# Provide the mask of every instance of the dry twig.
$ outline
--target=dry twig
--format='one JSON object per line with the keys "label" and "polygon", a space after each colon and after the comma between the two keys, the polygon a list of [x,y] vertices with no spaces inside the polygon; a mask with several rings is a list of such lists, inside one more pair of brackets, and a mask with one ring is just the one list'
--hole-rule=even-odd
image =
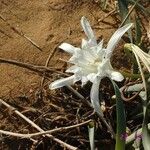
{"label": "dry twig", "polygon": [[30,138],[36,136],[41,136],[42,135],[55,133],[64,131],[75,128],[81,126],[85,125],[91,122],[92,120],[91,119],[86,121],[85,122],[70,126],[64,127],[62,127],[46,131],[39,132],[30,134],[24,134],[11,132],[2,130],[0,130],[0,133],[3,134],[9,135],[17,137],[26,138]]}
{"label": "dry twig", "polygon": [[39,73],[39,75],[43,76],[44,75],[47,77],[49,77],[48,73],[55,72],[59,74],[67,76],[67,74],[66,73],[62,73],[62,72],[57,70],[57,69],[51,67],[39,66],[26,63],[21,62],[14,60],[8,59],[0,58],[0,63],[4,63],[13,65],[23,68],[25,68],[32,71]]}
{"label": "dry twig", "polygon": [[[13,111],[14,111],[14,113],[21,117],[23,119],[27,122],[33,127],[42,133],[45,131],[42,129],[32,121],[17,110],[13,107],[8,104],[1,99],[0,98],[0,103],[4,105],[9,109]],[[77,150],[78,148],[68,144],[64,142],[59,139],[54,137],[53,135],[47,134],[46,135],[46,136],[58,143],[62,146],[68,148],[70,150]]]}

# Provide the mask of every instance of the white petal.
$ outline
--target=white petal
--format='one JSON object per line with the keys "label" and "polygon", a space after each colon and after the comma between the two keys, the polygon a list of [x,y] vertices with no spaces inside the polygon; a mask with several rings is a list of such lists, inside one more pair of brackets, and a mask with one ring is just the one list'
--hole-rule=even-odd
{"label": "white petal", "polygon": [[124,78],[122,74],[116,71],[112,71],[110,75],[110,77],[111,79],[119,82],[123,80]]}
{"label": "white petal", "polygon": [[97,79],[96,79],[92,86],[90,94],[91,102],[93,107],[95,111],[96,112],[101,116],[103,116],[103,113],[100,106],[99,99],[99,87],[101,79],[99,78]]}
{"label": "white petal", "polygon": [[88,80],[92,82],[93,84],[95,80],[96,80],[97,76],[97,74],[95,73],[91,73],[87,75]]}
{"label": "white petal", "polygon": [[97,43],[92,29],[89,23],[85,17],[83,16],[81,19],[81,24],[83,29],[89,40],[91,39],[95,44]]}
{"label": "white petal", "polygon": [[141,98],[145,101],[147,100],[147,95],[145,91],[141,91],[139,94]]}
{"label": "white petal", "polygon": [[97,54],[101,53],[103,44],[103,40],[101,40],[101,41],[97,46]]}
{"label": "white petal", "polygon": [[84,76],[83,75],[81,80],[82,84],[82,88],[88,81],[88,78]]}
{"label": "white petal", "polygon": [[73,82],[74,83],[80,80],[81,80],[82,77],[78,74],[75,74],[75,76]]}
{"label": "white petal", "polygon": [[115,47],[118,43],[123,35],[132,25],[132,23],[128,24],[118,29],[112,36],[108,43],[107,48],[107,52],[106,57],[109,57],[110,58],[113,51]]}
{"label": "white petal", "polygon": [[[83,53],[84,59],[85,59],[90,62],[94,63],[95,58],[93,53],[92,53],[92,49],[90,49],[91,51],[85,50],[87,51],[83,51]],[[96,52],[95,51],[95,53],[96,53]],[[83,59],[83,58],[82,57],[82,59]]]}
{"label": "white petal", "polygon": [[55,89],[68,85],[72,85],[74,81],[74,75],[66,78],[65,78],[57,80],[51,83],[49,86],[50,89]]}
{"label": "white petal", "polygon": [[72,66],[66,70],[66,72],[73,73],[75,73],[79,71],[80,69],[78,66],[74,65]]}
{"label": "white petal", "polygon": [[64,50],[65,51],[69,53],[74,54],[75,52],[76,47],[73,46],[67,43],[62,43],[59,47],[59,48]]}
{"label": "white petal", "polygon": [[82,46],[81,44],[82,49],[86,49],[87,48],[87,44],[88,44],[87,40],[83,39],[82,40]]}

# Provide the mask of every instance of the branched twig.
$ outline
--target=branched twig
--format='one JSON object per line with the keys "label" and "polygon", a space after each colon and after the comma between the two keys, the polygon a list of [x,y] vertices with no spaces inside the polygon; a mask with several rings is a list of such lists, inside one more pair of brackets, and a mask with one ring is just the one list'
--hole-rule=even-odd
{"label": "branched twig", "polygon": [[102,22],[103,20],[107,18],[111,15],[116,12],[116,8],[114,9],[102,17],[103,18],[98,19],[98,23]]}
{"label": "branched twig", "polygon": [[[0,98],[0,103],[4,105],[9,109],[13,111],[14,111],[14,113],[21,117],[23,119],[36,129],[42,133],[45,131],[42,129],[32,121],[17,110],[13,107],[8,104],[1,99]],[[64,142],[59,139],[54,137],[53,135],[47,134],[45,135],[61,145],[62,146],[68,148],[70,150],[76,150],[79,148],[70,145]]]}
{"label": "branched twig", "polygon": [[59,74],[61,74],[66,76],[68,75],[64,73],[55,69],[55,68],[50,67],[40,66],[30,64],[21,62],[14,60],[8,59],[0,58],[0,63],[4,63],[14,65],[22,68],[26,68],[27,69],[38,73],[43,76],[44,74],[47,78],[48,77],[50,76],[47,74],[45,73],[55,72]]}
{"label": "branched twig", "polygon": [[40,132],[29,134],[24,134],[11,132],[2,130],[0,130],[0,133],[3,134],[9,135],[17,137],[26,138],[30,138],[35,136],[39,136],[49,134],[60,132],[75,128],[81,126],[85,125],[91,122],[92,120],[91,119],[86,121],[85,122],[70,126],[64,127],[62,127],[46,131]]}

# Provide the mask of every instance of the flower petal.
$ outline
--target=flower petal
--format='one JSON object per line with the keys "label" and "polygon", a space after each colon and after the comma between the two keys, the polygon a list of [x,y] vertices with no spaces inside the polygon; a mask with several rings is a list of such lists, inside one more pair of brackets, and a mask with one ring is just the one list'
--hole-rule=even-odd
{"label": "flower petal", "polygon": [[73,84],[75,76],[74,75],[66,78],[65,78],[57,80],[51,83],[49,86],[50,89],[56,89],[64,86]]}
{"label": "flower petal", "polygon": [[97,51],[97,54],[100,54],[102,50],[103,42],[103,40],[101,40],[99,44],[98,42],[96,53]]}
{"label": "flower petal", "polygon": [[123,80],[124,78],[122,74],[116,71],[112,71],[110,74],[110,77],[111,79],[119,82]]}
{"label": "flower petal", "polygon": [[81,24],[83,29],[89,40],[93,40],[92,41],[93,44],[97,44],[94,34],[89,22],[87,20],[84,16],[81,18]]}
{"label": "flower petal", "polygon": [[91,82],[94,83],[95,79],[96,81],[97,75],[96,73],[91,73],[87,75],[87,79]]}
{"label": "flower petal", "polygon": [[107,48],[106,57],[109,58],[110,58],[113,51],[115,47],[118,43],[123,35],[132,25],[132,23],[128,24],[126,24],[126,25],[118,29],[112,36],[108,43]]}
{"label": "flower petal", "polygon": [[101,116],[103,116],[103,113],[100,106],[99,99],[99,87],[101,79],[99,78],[97,78],[94,82],[91,89],[90,96],[92,105],[95,111],[96,112]]}
{"label": "flower petal", "polygon": [[65,72],[74,73],[78,72],[80,69],[78,66],[74,65],[72,66],[65,71]]}
{"label": "flower petal", "polygon": [[82,49],[86,49],[88,45],[88,41],[84,39],[82,39],[82,46],[81,44]]}
{"label": "flower petal", "polygon": [[66,43],[62,43],[59,47],[61,49],[62,49],[67,52],[71,54],[74,54],[75,52],[76,47],[75,47],[70,44]]}
{"label": "flower petal", "polygon": [[82,80],[81,78],[82,86],[81,84],[82,88],[88,81],[88,78],[86,76],[82,76]]}

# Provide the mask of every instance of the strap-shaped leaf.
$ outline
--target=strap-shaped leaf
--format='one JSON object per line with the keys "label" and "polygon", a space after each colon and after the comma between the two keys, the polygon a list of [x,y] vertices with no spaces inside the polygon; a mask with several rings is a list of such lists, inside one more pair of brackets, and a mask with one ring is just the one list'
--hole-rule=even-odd
{"label": "strap-shaped leaf", "polygon": [[142,128],[142,132],[143,134],[142,135],[142,139],[144,150],[149,150],[150,148],[150,134],[148,128],[148,107],[147,105],[145,114]]}
{"label": "strap-shaped leaf", "polygon": [[[130,23],[130,19],[128,15],[129,11],[128,10],[128,1],[126,0],[118,0],[119,11],[121,18],[122,22],[124,22],[124,24]],[[131,29],[129,29],[128,33],[130,40],[131,44],[133,40],[132,39]]]}
{"label": "strap-shaped leaf", "polygon": [[120,91],[118,87],[114,81],[112,79],[111,81],[112,83],[115,91],[116,99],[116,108],[117,122],[117,126],[116,141],[115,150],[125,150],[126,133],[126,119],[124,107],[123,100],[122,100]]}

